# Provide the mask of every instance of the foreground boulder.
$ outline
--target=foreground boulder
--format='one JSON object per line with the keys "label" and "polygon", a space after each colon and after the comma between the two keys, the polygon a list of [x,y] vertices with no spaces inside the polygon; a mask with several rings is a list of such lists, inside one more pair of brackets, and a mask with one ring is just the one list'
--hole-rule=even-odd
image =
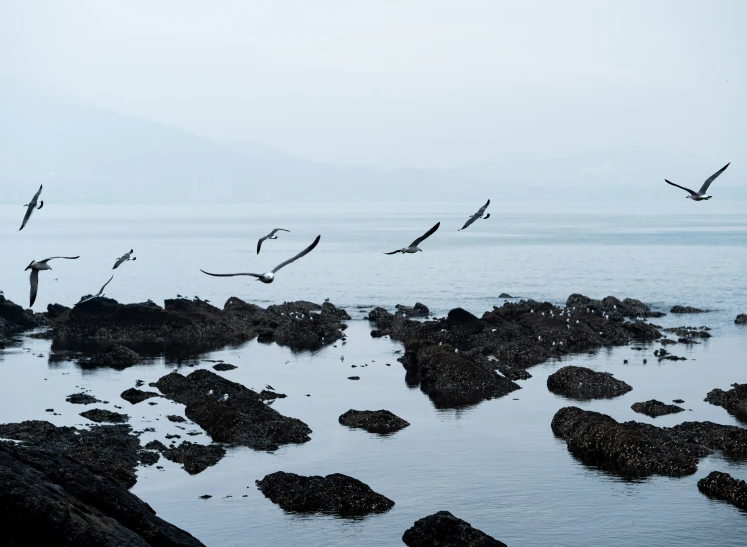
{"label": "foreground boulder", "polygon": [[185,415],[205,430],[215,442],[236,444],[262,450],[276,450],[279,444],[308,442],[311,429],[303,422],[295,418],[286,417],[264,403],[259,394],[244,386],[226,379],[208,370],[196,370],[186,377],[176,372],[164,376],[151,385],[158,388],[165,397],[185,405]]}
{"label": "foreground boulder", "polygon": [[35,447],[2,442],[0,446],[0,506],[7,517],[3,526],[3,543],[8,545],[29,546],[51,545],[68,547],[146,547],[156,545],[163,547],[196,547],[204,545],[188,533],[160,519],[152,508],[128,491],[126,487],[112,478],[81,463],[76,459],[55,451],[47,451]]}
{"label": "foreground boulder", "polygon": [[386,511],[394,506],[394,502],[382,495],[377,493],[361,481],[342,474],[332,474],[325,476],[303,476],[292,473],[275,472],[255,482],[263,494],[286,511],[331,513],[346,517],[359,516]]}
{"label": "foreground boulder", "polygon": [[705,400],[711,404],[722,407],[741,421],[747,422],[747,384],[739,384],[735,383],[730,391],[724,391],[720,389],[715,389],[708,393]]}
{"label": "foreground boulder", "polygon": [[359,411],[350,409],[339,417],[339,423],[348,427],[364,429],[370,433],[389,434],[400,430],[411,425],[406,421],[387,410],[367,411]]}
{"label": "foreground boulder", "polygon": [[548,377],[547,386],[549,391],[574,399],[585,400],[616,397],[632,390],[631,386],[624,382],[613,377],[611,373],[605,372],[597,372],[584,367],[572,366],[566,366],[559,369]]}
{"label": "foreground boulder", "polygon": [[174,462],[183,464],[183,469],[191,475],[200,473],[208,467],[216,464],[226,455],[226,450],[222,447],[218,445],[212,445],[206,446],[185,441],[175,448],[162,449],[163,456]]}
{"label": "foreground boulder", "polygon": [[633,411],[652,417],[657,417],[674,413],[678,413],[684,411],[684,408],[674,405],[666,404],[657,400],[648,400],[650,401],[634,403],[631,407]]}
{"label": "foreground boulder", "polygon": [[575,407],[564,407],[555,414],[551,426],[554,434],[565,440],[571,453],[586,464],[606,469],[626,477],[655,475],[676,476],[688,475],[697,471],[697,460],[717,449],[735,458],[747,458],[747,430],[733,426],[728,426],[707,422],[685,422],[671,428],[662,428],[638,422],[619,423],[609,416]]}
{"label": "foreground boulder", "polygon": [[418,520],[403,535],[402,540],[408,547],[507,547],[504,543],[495,539],[481,531],[474,528],[467,522],[456,517],[447,511],[441,511]]}
{"label": "foreground boulder", "polygon": [[739,480],[735,479],[726,473],[713,471],[706,477],[699,480],[697,484],[698,488],[701,492],[709,497],[726,501],[743,510],[747,510],[747,483],[743,480]]}

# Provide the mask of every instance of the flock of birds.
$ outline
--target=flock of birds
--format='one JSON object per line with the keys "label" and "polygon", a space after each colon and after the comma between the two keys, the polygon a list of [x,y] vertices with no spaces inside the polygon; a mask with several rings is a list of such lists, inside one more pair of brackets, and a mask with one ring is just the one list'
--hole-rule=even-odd
{"label": "flock of birds", "polygon": [[[219,277],[246,276],[254,277],[259,281],[268,284],[273,282],[276,274],[279,270],[308,254],[318,245],[321,237],[319,234],[310,245],[293,257],[281,263],[271,270],[261,274],[248,272],[220,274],[199,270],[208,275]],[[49,261],[56,259],[76,259],[80,256],[69,257],[57,256],[38,261],[32,260],[25,270],[31,270],[30,277],[30,308],[34,304],[37,295],[39,271],[50,270]],[[712,182],[730,165],[730,161],[706,180],[697,192],[664,179],[666,183],[689,192],[686,198],[696,201],[704,201],[712,198],[706,193]],[[437,231],[440,226],[440,221],[405,248],[383,253],[387,255],[416,253],[423,250],[418,246]],[[41,186],[29,203],[24,205],[27,209],[19,231],[25,228],[34,210],[41,210],[45,202],[39,200],[43,186]],[[471,215],[459,231],[466,229],[479,219],[488,219],[490,214],[484,214],[490,203],[489,199],[477,212]],[[281,228],[275,228],[268,234],[260,238],[257,244],[257,254],[259,254],[263,243],[267,240],[278,239],[277,233],[281,231],[291,232]],[[137,260],[131,255],[135,252],[131,249],[116,260],[112,269],[116,269],[126,261]],[[103,285],[98,293],[81,300],[83,302],[104,296],[105,287],[113,280],[113,274],[108,281]]]}

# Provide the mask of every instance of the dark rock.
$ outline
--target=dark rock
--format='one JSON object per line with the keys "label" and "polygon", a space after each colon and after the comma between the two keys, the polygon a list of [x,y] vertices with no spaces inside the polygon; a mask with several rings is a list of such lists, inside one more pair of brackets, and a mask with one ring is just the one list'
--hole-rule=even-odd
{"label": "dark rock", "polygon": [[129,421],[129,415],[118,413],[103,409],[93,409],[80,413],[80,415],[90,420],[101,423],[101,422],[112,423],[123,423]]}
{"label": "dark rock", "polygon": [[358,376],[351,376],[346,379],[353,380],[360,380],[360,377]]}
{"label": "dark rock", "polygon": [[328,301],[325,301],[322,305],[320,315],[325,316],[329,316],[335,319],[340,320],[351,320],[350,316],[345,309],[338,308]]}
{"label": "dark rock", "polygon": [[157,440],[153,440],[149,442],[145,445],[145,449],[161,452],[165,451],[167,448],[163,443]]}
{"label": "dark rock", "polygon": [[706,477],[698,481],[697,485],[699,490],[708,497],[726,501],[743,510],[747,510],[747,483],[743,480],[738,480],[723,472],[713,471]]}
{"label": "dark rock", "polygon": [[735,322],[735,324],[747,324],[747,314],[740,314],[736,317]]}
{"label": "dark rock", "polygon": [[169,374],[161,378],[154,384],[167,398],[185,405],[185,415],[204,429],[215,442],[237,444],[263,450],[276,450],[279,444],[308,442],[311,429],[300,420],[284,416],[264,403],[256,392],[207,370],[197,370],[186,376],[176,373]]}
{"label": "dark rock", "polygon": [[198,497],[201,499],[205,499],[206,500],[212,498],[212,495],[204,494],[206,495],[202,495]]}
{"label": "dark rock", "polygon": [[66,401],[73,404],[81,404],[85,405],[102,402],[96,398],[90,395],[81,392],[67,396]]}
{"label": "dark rock", "polygon": [[140,389],[130,388],[121,393],[121,398],[129,402],[134,405],[150,398],[155,397],[159,397],[160,395],[154,392],[138,390]]}
{"label": "dark rock", "polygon": [[186,422],[186,419],[181,416],[175,415],[168,415],[167,418],[169,421],[179,423]]}
{"label": "dark rock", "polygon": [[177,448],[170,448],[163,450],[163,456],[174,462],[183,464],[183,468],[191,475],[200,473],[208,467],[216,464],[225,456],[226,451],[223,447],[216,445],[211,445],[207,446],[192,443],[188,441],[184,441]]}
{"label": "dark rock", "polygon": [[670,309],[670,313],[679,314],[685,314],[704,313],[709,310],[702,310],[694,307],[686,306],[676,305]]}
{"label": "dark rock", "polygon": [[396,305],[396,310],[397,310],[395,315],[399,316],[410,317],[428,317],[430,314],[429,308],[423,304],[418,302],[412,307],[399,304]]}
{"label": "dark rock", "polygon": [[503,292],[497,297],[500,298],[504,298],[509,299],[514,298],[514,297],[507,293]]}
{"label": "dark rock", "polygon": [[548,377],[547,386],[551,392],[575,399],[582,400],[616,397],[632,390],[631,386],[620,380],[615,379],[611,373],[594,371],[585,367],[571,366],[566,366],[559,369]]}
{"label": "dark rock", "polygon": [[620,318],[625,317],[635,318],[636,317],[661,317],[665,315],[664,313],[651,310],[647,305],[636,299],[626,298],[622,301],[615,297],[609,296],[601,300],[595,300],[579,294],[573,294],[566,300],[566,308],[575,308],[576,312],[583,313],[587,308],[592,312],[603,312],[614,316],[619,314]]}
{"label": "dark rock", "polygon": [[36,314],[31,310],[26,310],[6,298],[0,293],[0,349],[11,343],[14,335],[24,331],[50,325],[48,319],[42,314]]}
{"label": "dark rock", "polygon": [[8,516],[3,527],[3,544],[22,546],[51,545],[69,547],[77,546],[96,547],[144,547],[156,545],[163,547],[195,547],[204,545],[186,532],[160,519],[152,508],[131,493],[121,484],[75,459],[58,452],[42,450],[37,447],[0,443],[0,505]]}
{"label": "dark rock", "polygon": [[267,390],[262,390],[259,394],[260,399],[265,400],[273,400],[277,398],[286,398],[288,395]]}
{"label": "dark rock", "polygon": [[682,338],[687,339],[699,338],[706,339],[711,337],[711,336],[707,329],[703,327],[700,328],[683,326],[679,327],[665,328],[664,331],[673,333],[680,338],[678,341],[682,342]]}
{"label": "dark rock", "polygon": [[504,543],[495,539],[481,531],[474,528],[467,522],[456,517],[447,511],[439,511],[439,512],[417,520],[412,527],[405,531],[402,540],[408,547],[507,547]]}
{"label": "dark rock", "polygon": [[102,352],[96,354],[89,358],[80,360],[79,364],[84,367],[107,367],[121,370],[138,364],[143,358],[137,353],[124,346],[116,344],[111,344]]}
{"label": "dark rock", "polygon": [[346,426],[356,428],[361,428],[371,433],[388,434],[403,429],[411,424],[387,410],[367,411],[359,411],[350,409],[339,417],[339,423]]}
{"label": "dark rock", "polygon": [[214,364],[212,368],[217,371],[227,371],[236,369],[238,367],[234,365],[226,363],[219,363],[215,365]]}
{"label": "dark rock", "polygon": [[663,345],[673,345],[679,343],[675,340],[674,340],[666,338],[662,338],[659,342]]}
{"label": "dark rock", "polygon": [[747,422],[747,384],[733,384],[733,388],[727,392],[720,389],[715,389],[708,393],[704,400],[714,405],[723,407],[727,412],[731,414],[741,421]]}
{"label": "dark rock", "polygon": [[684,411],[684,409],[675,405],[668,405],[657,400],[648,400],[650,401],[634,403],[631,407],[633,411],[652,417],[657,417],[674,413],[678,413]]}
{"label": "dark rock", "polygon": [[673,403],[680,404],[684,403],[685,401],[681,399],[676,399],[672,401]]}
{"label": "dark rock", "polygon": [[367,514],[387,511],[394,505],[393,501],[375,492],[363,482],[342,474],[332,474],[325,476],[303,476],[292,473],[275,472],[256,482],[257,486],[264,495],[286,511],[303,512],[320,512],[336,514],[342,516],[362,516]]}

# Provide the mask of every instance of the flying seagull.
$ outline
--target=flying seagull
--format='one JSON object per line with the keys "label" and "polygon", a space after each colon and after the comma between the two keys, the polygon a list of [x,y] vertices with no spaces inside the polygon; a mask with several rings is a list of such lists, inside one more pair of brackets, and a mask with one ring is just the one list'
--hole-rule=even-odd
{"label": "flying seagull", "polygon": [[490,203],[490,200],[488,200],[485,205],[484,205],[474,214],[470,217],[464,225],[459,231],[464,230],[479,218],[485,219],[489,218],[490,214],[482,217]]}
{"label": "flying seagull", "polygon": [[37,295],[38,283],[38,275],[40,270],[51,270],[51,268],[48,264],[49,261],[57,258],[70,259],[76,259],[80,256],[70,257],[65,257],[59,256],[57,257],[52,257],[39,261],[32,261],[25,270],[31,269],[30,280],[30,308],[34,303]]}
{"label": "flying seagull", "polygon": [[259,254],[261,246],[264,241],[268,239],[277,239],[277,236],[275,234],[279,231],[283,231],[290,232],[289,230],[278,228],[274,228],[270,233],[263,237],[258,240],[257,247],[257,254]]}
{"label": "flying seagull", "polygon": [[437,222],[433,227],[420,237],[413,241],[408,247],[383,254],[392,255],[398,253],[415,253],[422,250],[417,246],[430,236],[437,231],[440,225],[440,222]]}
{"label": "flying seagull", "polygon": [[272,283],[274,279],[274,274],[282,268],[304,256],[314,249],[320,241],[320,235],[318,235],[311,245],[290,259],[283,262],[270,271],[262,274],[250,273],[217,274],[207,272],[203,270],[199,270],[208,275],[222,277],[235,276],[251,276],[255,277],[260,281],[267,284]]}
{"label": "flying seagull", "polygon": [[34,209],[41,209],[44,203],[42,200],[37,207],[37,201],[42,191],[43,184],[40,187],[29,203],[24,205],[27,209],[26,213],[19,231],[23,229],[26,225]]}
{"label": "flying seagull", "polygon": [[697,192],[671,182],[665,178],[665,182],[671,185],[687,191],[690,194],[685,198],[691,199],[695,201],[699,201],[711,199],[712,196],[706,195],[707,190],[711,184],[730,164],[729,162],[705,181],[699,191]]}
{"label": "flying seagull", "polygon": [[136,257],[131,258],[131,256],[134,251],[132,249],[127,253],[126,253],[117,259],[113,267],[113,269],[115,269],[119,267],[123,262],[131,260],[136,260]]}
{"label": "flying seagull", "polygon": [[81,299],[80,303],[86,302],[93,299],[104,296],[104,291],[106,286],[110,283],[113,278],[113,274],[108,281],[102,286],[100,290],[97,294],[84,299]]}

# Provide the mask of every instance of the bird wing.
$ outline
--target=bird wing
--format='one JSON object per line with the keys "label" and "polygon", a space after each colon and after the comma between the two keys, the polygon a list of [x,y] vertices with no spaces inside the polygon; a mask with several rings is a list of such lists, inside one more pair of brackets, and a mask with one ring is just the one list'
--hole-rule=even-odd
{"label": "bird wing", "polygon": [[273,236],[279,231],[283,231],[290,232],[290,230],[278,228],[274,228],[269,235],[272,236]]}
{"label": "bird wing", "polygon": [[126,256],[128,255],[123,255],[123,256],[117,259],[112,269],[115,269],[119,267],[126,259]]}
{"label": "bird wing", "polygon": [[113,278],[113,274],[108,281],[104,284],[99,292],[99,295],[103,293],[106,286],[110,283]]}
{"label": "bird wing", "polygon": [[238,276],[250,276],[257,277],[257,278],[261,277],[261,274],[251,273],[244,273],[222,274],[218,274],[207,272],[203,270],[199,270],[208,275],[221,277]]}
{"label": "bird wing", "polygon": [[465,229],[482,216],[482,212],[477,212],[469,218],[460,230],[460,231]]}
{"label": "bird wing", "polygon": [[40,187],[38,191],[35,194],[32,200],[34,202],[36,202],[40,195],[42,191],[43,185],[40,185]]}
{"label": "bird wing", "polygon": [[413,241],[410,246],[412,247],[416,247],[417,246],[423,241],[429,237],[436,231],[437,231],[440,225],[440,222],[437,222],[433,227],[420,237]]}
{"label": "bird wing", "polygon": [[273,274],[282,268],[289,264],[306,255],[316,247],[320,240],[321,235],[318,235],[314,241],[305,249],[290,259],[282,263],[277,266],[271,271]]}
{"label": "bird wing", "polygon": [[401,250],[395,250],[395,251],[384,253],[382,254],[391,255],[398,253],[401,253]]}
{"label": "bird wing", "polygon": [[257,254],[259,254],[262,243],[272,235],[273,234],[269,234],[259,239],[257,245]]}
{"label": "bird wing", "polygon": [[708,189],[711,184],[730,164],[730,162],[723,167],[715,173],[708,178],[703,184],[698,193],[700,196],[705,195]]}
{"label": "bird wing", "polygon": [[53,257],[47,258],[41,261],[40,262],[40,263],[44,263],[54,259],[62,258],[63,259],[77,259],[80,257],[78,256],[71,257],[61,256],[57,256]]}
{"label": "bird wing", "polygon": [[19,231],[23,229],[26,225],[35,207],[35,203],[33,201],[28,204],[27,208],[21,227],[20,226]]}
{"label": "bird wing", "polygon": [[30,275],[30,307],[32,307],[36,299],[38,287],[38,277],[39,271],[33,268]]}
{"label": "bird wing", "polygon": [[693,196],[699,195],[697,193],[689,189],[679,185],[671,182],[666,179],[665,178],[665,182],[671,185],[679,188],[684,190],[688,192]]}

